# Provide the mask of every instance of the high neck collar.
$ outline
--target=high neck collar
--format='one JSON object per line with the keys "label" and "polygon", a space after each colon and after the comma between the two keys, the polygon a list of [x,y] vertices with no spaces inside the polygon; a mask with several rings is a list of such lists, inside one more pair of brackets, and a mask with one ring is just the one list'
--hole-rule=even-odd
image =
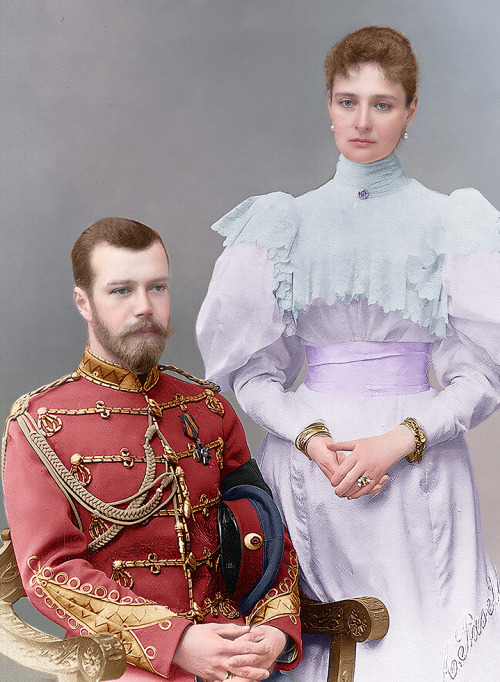
{"label": "high neck collar", "polygon": [[98,384],[124,391],[145,393],[152,389],[157,383],[160,376],[160,372],[158,366],[153,367],[142,385],[136,374],[126,367],[111,363],[93,354],[87,345],[81,361],[77,369],[77,373],[89,380]]}
{"label": "high neck collar", "polygon": [[333,182],[337,188],[352,193],[359,199],[368,199],[372,197],[388,195],[396,191],[409,182],[396,156],[388,157],[370,164],[359,164],[349,160],[345,156],[340,155]]}

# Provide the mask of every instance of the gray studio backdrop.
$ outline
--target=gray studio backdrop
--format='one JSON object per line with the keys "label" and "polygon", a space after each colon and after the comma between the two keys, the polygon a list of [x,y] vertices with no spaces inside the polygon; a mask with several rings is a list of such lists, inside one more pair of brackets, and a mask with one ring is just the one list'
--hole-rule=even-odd
{"label": "gray studio backdrop", "polygon": [[[247,196],[281,189],[297,195],[326,181],[333,173],[336,160],[322,80],[322,61],[330,46],[345,33],[371,23],[394,26],[409,35],[420,58],[422,75],[418,115],[399,154],[408,174],[445,193],[457,187],[475,185],[495,206],[500,206],[498,166],[500,131],[500,53],[498,49],[499,10],[497,0],[421,0],[417,3],[388,0],[89,0],[3,0],[0,7],[1,103],[1,243],[0,412],[5,415],[16,396],[71,371],[79,361],[85,341],[84,325],[73,307],[69,251],[80,231],[100,217],[120,214],[150,223],[162,232],[171,254],[174,337],[170,340],[164,359],[202,376],[203,367],[194,336],[195,319],[223,241],[208,228],[219,217]],[[469,434],[490,552],[500,562],[500,546],[495,523],[499,510],[500,468],[498,464],[500,414]],[[252,450],[259,444],[260,431],[246,421]],[[24,673],[10,671],[6,679],[28,679]],[[29,496],[30,480],[19,494]]]}

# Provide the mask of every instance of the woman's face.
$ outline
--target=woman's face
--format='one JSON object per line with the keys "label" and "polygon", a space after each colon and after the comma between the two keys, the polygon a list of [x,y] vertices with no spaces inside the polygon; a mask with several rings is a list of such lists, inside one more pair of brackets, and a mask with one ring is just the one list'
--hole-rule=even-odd
{"label": "woman's face", "polygon": [[416,110],[416,98],[408,107],[406,103],[406,94],[402,85],[387,80],[384,73],[376,62],[367,62],[349,70],[347,76],[335,75],[329,99],[328,108],[334,128],[335,143],[339,151],[350,160],[357,163],[366,164],[391,156],[399,143],[406,128],[413,118]]}

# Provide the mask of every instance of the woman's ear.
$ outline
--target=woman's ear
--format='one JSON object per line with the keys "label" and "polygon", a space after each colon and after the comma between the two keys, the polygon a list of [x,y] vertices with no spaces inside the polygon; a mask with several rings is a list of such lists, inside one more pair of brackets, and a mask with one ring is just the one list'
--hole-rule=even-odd
{"label": "woman's ear", "polygon": [[73,293],[75,305],[82,316],[87,322],[92,322],[92,309],[90,303],[90,299],[86,291],[80,287],[76,286],[74,289]]}
{"label": "woman's ear", "polygon": [[333,119],[333,110],[332,103],[333,105],[332,98],[332,91],[331,89],[327,91],[327,105],[329,113],[331,119]]}
{"label": "woman's ear", "polygon": [[417,107],[418,101],[418,97],[415,97],[412,101],[408,107],[408,112],[406,121],[406,125],[409,125],[413,119],[415,115]]}

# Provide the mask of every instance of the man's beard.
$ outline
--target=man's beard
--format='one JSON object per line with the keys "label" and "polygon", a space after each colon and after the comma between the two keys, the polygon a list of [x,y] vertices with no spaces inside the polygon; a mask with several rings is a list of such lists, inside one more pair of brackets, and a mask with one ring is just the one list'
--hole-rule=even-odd
{"label": "man's beard", "polygon": [[[153,320],[144,320],[128,327],[118,334],[112,333],[93,305],[92,305],[94,333],[102,346],[122,364],[138,375],[146,375],[157,364],[165,348],[165,342],[173,332],[168,326]],[[133,334],[147,329],[154,330],[155,335],[147,338],[138,338],[130,348],[126,343]]]}

